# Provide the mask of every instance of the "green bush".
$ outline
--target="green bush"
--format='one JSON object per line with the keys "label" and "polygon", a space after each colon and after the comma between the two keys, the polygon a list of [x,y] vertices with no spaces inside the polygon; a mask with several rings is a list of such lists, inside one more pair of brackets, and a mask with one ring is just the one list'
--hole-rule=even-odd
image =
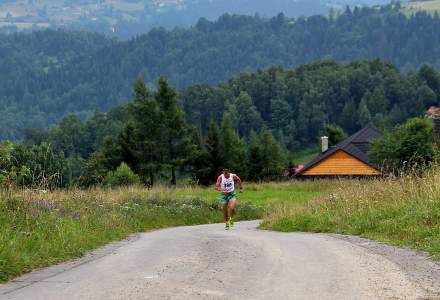
{"label": "green bush", "polygon": [[420,117],[411,119],[399,127],[395,131],[386,134],[382,140],[375,140],[371,142],[370,154],[372,161],[386,170],[391,172],[412,171],[420,170],[431,163],[435,160],[435,143],[434,126],[432,120]]}
{"label": "green bush", "polygon": [[121,165],[114,171],[110,171],[107,175],[105,180],[105,184],[112,187],[121,186],[126,186],[137,185],[141,183],[140,177],[134,173],[126,163],[121,163]]}

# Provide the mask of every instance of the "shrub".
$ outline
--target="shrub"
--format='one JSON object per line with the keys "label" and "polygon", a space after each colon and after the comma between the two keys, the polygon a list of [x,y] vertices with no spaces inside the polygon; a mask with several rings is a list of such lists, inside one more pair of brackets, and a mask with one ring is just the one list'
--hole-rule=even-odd
{"label": "shrub", "polygon": [[400,126],[393,132],[385,134],[385,137],[381,140],[372,141],[370,150],[370,154],[372,161],[386,170],[397,172],[410,170],[414,171],[419,170],[433,162],[435,158],[434,137],[434,128],[433,123],[430,119],[424,118],[414,118],[409,120],[404,124]]}
{"label": "shrub", "polygon": [[140,184],[141,181],[139,176],[134,173],[126,163],[121,163],[121,165],[114,171],[110,171],[107,175],[105,180],[105,184],[112,187],[121,186],[125,186],[136,185]]}

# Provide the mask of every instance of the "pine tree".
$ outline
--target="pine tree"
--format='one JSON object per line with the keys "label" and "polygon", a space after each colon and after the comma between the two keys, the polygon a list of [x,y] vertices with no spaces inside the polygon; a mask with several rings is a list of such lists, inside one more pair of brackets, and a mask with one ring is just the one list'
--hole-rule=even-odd
{"label": "pine tree", "polygon": [[[134,98],[133,103],[130,103],[128,107],[132,120],[133,133],[131,134],[130,149],[131,153],[137,158],[137,165],[133,168],[143,177],[148,175],[149,179],[149,185],[153,186],[155,174],[162,168],[163,156],[163,144],[161,143],[163,126],[161,126],[161,115],[157,103],[147,88],[143,80],[139,78],[134,85]],[[128,143],[127,139],[125,142]]]}
{"label": "pine tree", "polygon": [[191,172],[194,179],[200,184],[205,185],[209,185],[214,181],[215,177],[215,172],[212,172],[210,161],[210,156],[206,148],[203,144],[202,138],[199,130],[195,127],[191,127],[190,132],[192,139],[191,151],[190,154],[189,163],[191,167]]}
{"label": "pine tree", "polygon": [[285,160],[285,155],[282,148],[273,136],[270,130],[265,127],[260,134],[261,156],[261,179],[266,180],[273,180],[279,178],[282,174],[284,164]]}
{"label": "pine tree", "polygon": [[262,156],[259,138],[255,132],[251,131],[249,139],[249,145],[247,155],[247,170],[248,174],[247,179],[255,182],[260,180],[262,176],[262,171],[263,165]]}
{"label": "pine tree", "polygon": [[240,138],[233,128],[232,121],[229,114],[225,113],[223,117],[221,129],[221,155],[223,159],[223,166],[228,168],[232,171],[241,174],[244,178],[243,172],[245,169],[244,167],[245,151],[243,144]]}
{"label": "pine tree", "polygon": [[364,126],[368,124],[372,119],[371,114],[368,108],[365,98],[361,100],[359,107],[359,118],[358,123],[360,126]]}
{"label": "pine tree", "polygon": [[340,117],[340,122],[343,128],[347,130],[349,133],[353,133],[358,128],[357,123],[358,115],[356,110],[356,106],[353,100],[350,100],[345,104]]}
{"label": "pine tree", "polygon": [[215,121],[211,120],[208,128],[207,133],[206,139],[204,144],[208,156],[209,170],[209,178],[212,178],[213,181],[220,171],[222,164],[223,158],[221,148],[221,140],[220,129]]}
{"label": "pine tree", "polygon": [[154,98],[160,110],[160,121],[156,126],[160,124],[161,130],[160,135],[162,154],[162,162],[171,167],[171,184],[176,186],[176,168],[184,163],[190,149],[190,141],[187,134],[187,126],[183,110],[179,107],[177,99],[177,94],[175,90],[171,88],[165,78],[161,77],[158,83],[158,89],[154,96]]}

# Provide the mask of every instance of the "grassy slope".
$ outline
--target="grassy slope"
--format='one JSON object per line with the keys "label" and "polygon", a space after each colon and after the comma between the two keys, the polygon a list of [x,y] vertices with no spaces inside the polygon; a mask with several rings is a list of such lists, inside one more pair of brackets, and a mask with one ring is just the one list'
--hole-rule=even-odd
{"label": "grassy slope", "polygon": [[406,246],[419,250],[427,251],[436,259],[440,259],[440,170],[433,170],[421,177],[409,176],[397,179],[388,179],[365,181],[338,182],[335,192],[300,206],[293,206],[281,209],[276,209],[267,215],[263,224],[262,228],[284,231],[333,232],[345,234],[357,235],[400,246]]}
{"label": "grassy slope", "polygon": [[[83,255],[85,252],[115,240],[123,239],[131,233],[173,226],[222,222],[222,214],[218,207],[219,194],[211,189],[189,188],[148,190],[141,188],[129,188],[120,190],[60,191],[45,193],[30,191],[17,192],[9,195],[3,193],[0,197],[0,282],[8,280],[34,268],[46,266]],[[277,206],[283,203],[304,203],[320,193],[313,183],[277,184],[246,185],[246,192],[240,195],[238,220],[261,218],[269,204]],[[325,184],[320,184],[322,189],[328,188]]]}
{"label": "grassy slope", "polygon": [[292,159],[295,164],[302,164],[306,165],[308,163],[319,154],[319,149],[317,148],[309,148],[311,149],[307,149],[299,151],[298,151],[292,154]]}
{"label": "grassy slope", "polygon": [[410,3],[404,5],[403,7],[403,11],[407,14],[413,14],[419,11],[425,11],[431,13],[437,12],[440,11],[440,0],[431,0],[429,1],[420,1],[408,2]]}

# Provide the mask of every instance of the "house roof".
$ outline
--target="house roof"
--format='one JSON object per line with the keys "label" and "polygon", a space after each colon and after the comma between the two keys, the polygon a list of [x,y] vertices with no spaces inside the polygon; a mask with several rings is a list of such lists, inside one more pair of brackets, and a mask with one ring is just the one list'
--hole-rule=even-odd
{"label": "house roof", "polygon": [[346,139],[335,146],[329,148],[327,151],[323,152],[314,159],[296,174],[297,176],[301,176],[303,173],[316,165],[320,162],[329,157],[338,151],[343,151],[372,167],[378,169],[370,161],[367,154],[369,147],[369,142],[374,139],[379,139],[383,138],[383,134],[371,124],[367,126]]}

